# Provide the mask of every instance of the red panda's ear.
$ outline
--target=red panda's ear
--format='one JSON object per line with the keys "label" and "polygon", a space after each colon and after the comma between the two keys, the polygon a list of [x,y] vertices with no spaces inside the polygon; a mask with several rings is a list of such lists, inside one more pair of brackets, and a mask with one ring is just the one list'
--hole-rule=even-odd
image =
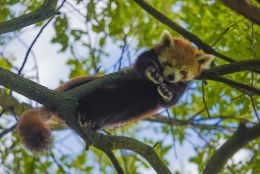
{"label": "red panda's ear", "polygon": [[164,30],[160,37],[159,43],[158,44],[162,46],[168,47],[172,47],[174,46],[174,42],[172,37],[168,30]]}
{"label": "red panda's ear", "polygon": [[201,67],[203,69],[209,69],[210,67],[211,62],[214,60],[215,56],[210,54],[198,54],[197,59],[198,63]]}

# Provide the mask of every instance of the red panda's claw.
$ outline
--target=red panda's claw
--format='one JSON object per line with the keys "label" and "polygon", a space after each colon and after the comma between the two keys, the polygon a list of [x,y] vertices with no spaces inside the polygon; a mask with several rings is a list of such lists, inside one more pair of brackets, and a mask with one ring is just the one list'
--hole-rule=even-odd
{"label": "red panda's claw", "polygon": [[78,121],[81,127],[85,127],[84,126],[85,119],[84,121],[82,117],[79,113],[77,119],[78,117]]}
{"label": "red panda's claw", "polygon": [[157,90],[160,96],[162,97],[164,101],[169,102],[172,100],[173,96],[172,92],[171,91],[165,83],[162,83],[162,84],[158,86]]}
{"label": "red panda's claw", "polygon": [[84,122],[83,127],[94,128],[96,126],[95,122],[92,122],[91,120],[87,120],[89,121]]}
{"label": "red panda's claw", "polygon": [[79,113],[78,116],[78,120],[81,127],[83,127],[94,128],[96,125],[96,123],[90,120],[86,121],[88,120],[83,119],[81,115]]}
{"label": "red panda's claw", "polygon": [[149,80],[156,84],[161,84],[163,82],[163,78],[159,71],[153,66],[148,67],[145,71],[145,77]]}

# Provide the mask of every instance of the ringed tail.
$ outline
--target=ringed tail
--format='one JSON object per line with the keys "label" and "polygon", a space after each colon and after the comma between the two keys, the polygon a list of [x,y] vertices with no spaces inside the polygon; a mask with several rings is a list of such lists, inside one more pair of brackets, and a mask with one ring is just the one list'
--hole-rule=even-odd
{"label": "ringed tail", "polygon": [[46,150],[50,147],[52,143],[51,136],[51,129],[49,123],[48,125],[48,120],[51,116],[52,114],[53,113],[45,108],[36,108],[34,109],[30,109],[26,111],[22,114],[20,119],[17,125],[17,132],[20,139],[24,146],[33,152],[41,152]]}

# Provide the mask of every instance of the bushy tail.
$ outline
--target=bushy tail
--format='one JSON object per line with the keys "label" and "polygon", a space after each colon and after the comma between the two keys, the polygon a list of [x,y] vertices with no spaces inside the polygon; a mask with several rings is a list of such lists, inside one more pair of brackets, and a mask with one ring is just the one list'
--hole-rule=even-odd
{"label": "bushy tail", "polygon": [[48,123],[48,119],[50,119],[52,112],[45,108],[37,108],[35,109],[30,109],[23,113],[17,125],[17,129],[18,135],[23,144],[30,150],[34,152],[40,152],[48,149],[50,146],[52,142],[51,137],[51,131],[50,126]]}

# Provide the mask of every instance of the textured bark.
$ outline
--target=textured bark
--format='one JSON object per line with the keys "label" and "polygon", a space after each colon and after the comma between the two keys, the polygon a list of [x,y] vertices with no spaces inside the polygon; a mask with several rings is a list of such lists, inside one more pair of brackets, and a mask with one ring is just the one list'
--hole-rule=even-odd
{"label": "textured bark", "polygon": [[244,124],[241,124],[237,131],[214,153],[205,167],[203,174],[218,174],[227,162],[227,160],[243,147],[251,141],[259,137],[260,135],[260,123],[255,126],[251,128],[247,128]]}
{"label": "textured bark", "polygon": [[37,9],[34,11],[29,13],[7,21],[1,22],[0,23],[0,34],[14,31],[36,23],[44,20],[58,13],[57,12],[55,9],[58,1],[59,0],[45,0],[43,4]]}
{"label": "textured bark", "polygon": [[260,25],[260,8],[258,8],[250,4],[248,1],[244,0],[222,0],[224,4],[235,11],[244,16],[253,22],[259,25]]}

